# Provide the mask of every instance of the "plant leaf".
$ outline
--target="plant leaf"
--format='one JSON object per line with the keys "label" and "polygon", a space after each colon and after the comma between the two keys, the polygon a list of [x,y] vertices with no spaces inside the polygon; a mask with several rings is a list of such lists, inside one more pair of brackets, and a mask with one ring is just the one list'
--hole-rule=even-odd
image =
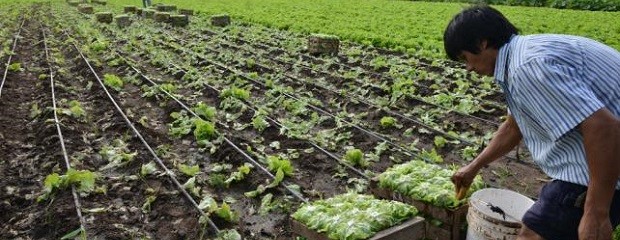
{"label": "plant leaf", "polygon": [[141,176],[145,176],[154,173],[156,170],[157,172],[157,167],[155,163],[151,161],[147,164],[143,164],[141,167],[141,171],[140,172]]}
{"label": "plant leaf", "polygon": [[198,165],[193,165],[189,166],[184,164],[179,164],[179,170],[186,175],[193,177],[197,175],[200,171],[200,169]]}
{"label": "plant leaf", "polygon": [[65,235],[60,238],[62,240],[73,239],[83,232],[83,230],[81,227]]}

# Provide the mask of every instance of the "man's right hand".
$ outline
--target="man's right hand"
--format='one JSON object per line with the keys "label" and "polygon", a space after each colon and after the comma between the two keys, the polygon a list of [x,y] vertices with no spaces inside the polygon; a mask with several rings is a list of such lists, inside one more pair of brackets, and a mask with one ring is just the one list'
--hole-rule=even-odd
{"label": "man's right hand", "polygon": [[470,164],[463,167],[458,170],[451,178],[452,182],[454,183],[457,196],[459,200],[463,198],[466,194],[475,177],[479,170],[472,165],[474,164]]}
{"label": "man's right hand", "polygon": [[479,155],[469,164],[461,168],[450,178],[455,185],[457,195],[464,197],[466,193],[480,169],[501,157],[517,146],[522,138],[520,131],[516,122],[513,117],[509,115],[506,120],[495,133],[492,139]]}

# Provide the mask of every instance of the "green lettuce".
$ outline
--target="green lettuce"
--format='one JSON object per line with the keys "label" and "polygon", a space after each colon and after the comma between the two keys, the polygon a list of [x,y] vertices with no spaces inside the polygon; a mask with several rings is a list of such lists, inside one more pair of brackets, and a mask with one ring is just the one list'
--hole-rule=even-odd
{"label": "green lettuce", "polygon": [[[392,166],[383,173],[379,175],[379,186],[405,195],[417,200],[425,202],[439,207],[454,208],[464,203],[466,200],[456,200],[455,187],[450,179],[456,170],[449,170],[437,165],[418,160],[414,160],[407,163]],[[484,187],[484,183],[478,174],[475,178],[468,192],[468,196],[475,191]]]}
{"label": "green lettuce", "polygon": [[346,193],[348,194],[339,195],[329,199],[316,201],[312,203],[303,204],[291,217],[300,222],[309,228],[325,234],[331,239],[353,240],[354,239],[368,239],[378,232],[401,223],[416,215],[419,211],[414,207],[400,202],[376,199],[371,196],[354,193]]}

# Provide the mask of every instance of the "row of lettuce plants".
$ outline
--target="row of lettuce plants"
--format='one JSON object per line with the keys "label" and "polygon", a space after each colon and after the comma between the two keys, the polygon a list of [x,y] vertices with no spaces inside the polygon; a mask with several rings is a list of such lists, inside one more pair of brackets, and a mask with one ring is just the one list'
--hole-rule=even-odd
{"label": "row of lettuce plants", "polygon": [[[236,199],[217,196],[211,186],[219,183],[211,183],[201,168],[203,164],[199,161],[202,157],[191,154],[199,149],[182,144],[174,148],[169,147],[176,141],[172,138],[168,140],[158,141],[156,153],[166,160],[170,167],[183,183],[183,188],[195,198],[199,208],[208,215],[200,217],[200,223],[205,225],[203,229],[207,229],[205,216],[215,217],[228,222],[238,222],[238,213],[230,207]],[[98,67],[102,67],[117,59],[109,59],[110,55],[109,49],[112,43],[102,35],[88,20],[89,16],[72,15],[73,12],[61,7],[56,13],[66,21],[71,18],[75,24],[71,26],[75,35],[78,44],[84,43],[81,48],[88,56],[93,56],[92,62]],[[123,142],[116,140],[109,145],[103,146],[98,153],[110,162],[102,170],[120,167],[129,164],[137,156],[138,152],[131,152]],[[193,133],[196,142],[207,141],[218,136],[208,118],[213,111],[207,106],[199,104],[195,108],[205,120],[199,119],[190,119],[187,124],[191,125],[188,133]],[[123,75],[105,74],[102,82],[121,98],[129,98],[132,85],[138,81],[135,76]],[[134,121],[147,129],[157,129],[162,119],[148,119],[159,114],[151,114],[138,110],[144,106],[127,105],[129,116]],[[156,179],[161,178],[162,172],[154,161],[144,161],[131,176],[140,179]],[[147,213],[158,206],[156,200],[168,198],[166,193],[151,190],[143,200],[142,211]],[[236,174],[231,173],[231,178],[230,182],[243,180],[251,171],[251,166],[240,166]],[[221,169],[214,173],[226,173],[230,168]],[[214,169],[219,165],[215,163],[205,169]],[[193,218],[195,214],[188,214],[184,217]],[[62,25],[61,28],[68,29],[69,25]],[[137,101],[143,104],[149,104],[144,101]],[[145,91],[150,89],[144,87]]]}
{"label": "row of lettuce plants", "polygon": [[[162,2],[196,10],[209,15],[227,13],[233,17],[233,22],[238,19],[305,34],[310,33],[318,33],[333,34],[345,39],[368,45],[390,48],[417,55],[439,58],[444,58],[442,38],[443,31],[450,18],[462,9],[463,3],[418,2],[375,0],[362,2],[351,0],[292,1],[280,0],[269,0],[257,2],[250,0],[216,0],[205,6],[201,1],[166,0]],[[496,6],[526,34],[548,32],[581,35],[594,38],[620,49],[617,27],[613,24],[601,25],[600,22],[614,22],[618,17],[619,12],[595,12],[525,7]],[[114,2],[117,6],[128,5],[136,5],[134,1],[124,0]]]}

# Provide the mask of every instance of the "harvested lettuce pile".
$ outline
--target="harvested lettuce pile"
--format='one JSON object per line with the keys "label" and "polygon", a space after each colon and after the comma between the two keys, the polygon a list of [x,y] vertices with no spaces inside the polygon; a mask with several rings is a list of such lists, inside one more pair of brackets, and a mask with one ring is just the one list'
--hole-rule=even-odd
{"label": "harvested lettuce pile", "polygon": [[[454,184],[450,180],[451,176],[455,173],[455,170],[449,170],[437,165],[418,160],[414,160],[407,163],[392,166],[383,173],[379,175],[379,187],[386,188],[410,197],[414,199],[428,203],[435,206],[446,208],[454,208],[466,202],[466,198],[459,201],[456,197]],[[466,196],[468,196],[475,191],[484,187],[484,182],[479,174],[475,178]]]}
{"label": "harvested lettuce pile", "polygon": [[368,195],[362,195],[354,193],[346,193],[348,194],[339,195],[329,199],[316,201],[312,203],[302,205],[292,216],[296,220],[300,222],[309,228],[321,233],[325,233],[330,239],[350,240],[357,239],[366,239],[371,237],[380,231],[399,224],[419,213],[415,207],[402,203],[394,201],[380,200]]}

